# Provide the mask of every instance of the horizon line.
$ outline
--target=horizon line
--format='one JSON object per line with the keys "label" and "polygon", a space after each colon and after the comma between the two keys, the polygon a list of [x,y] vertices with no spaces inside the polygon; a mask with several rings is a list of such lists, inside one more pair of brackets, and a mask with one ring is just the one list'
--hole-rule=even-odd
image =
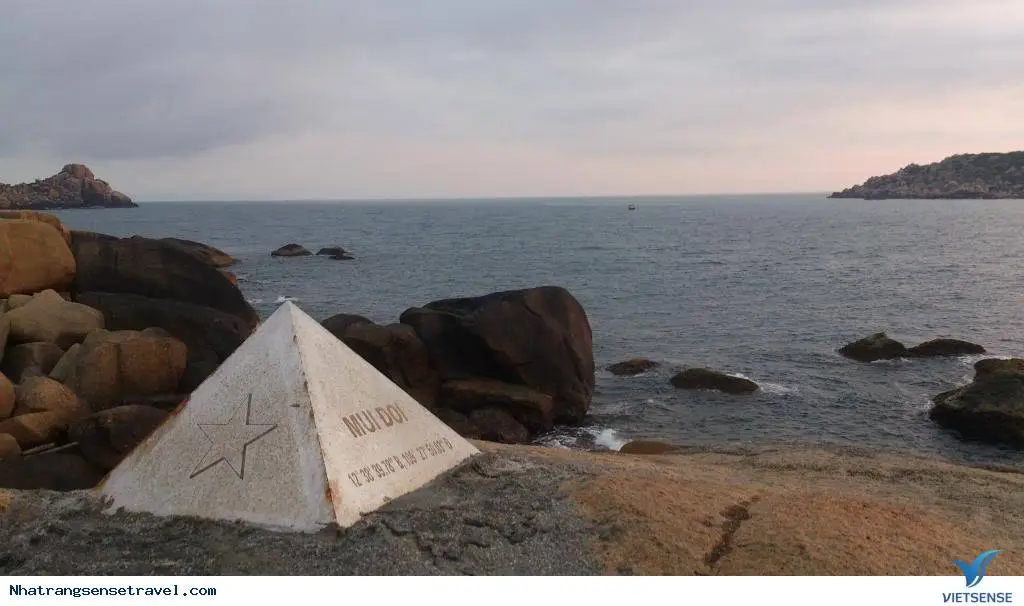
{"label": "horizon line", "polygon": [[685,194],[640,194],[556,195],[494,196],[413,197],[356,197],[334,198],[261,198],[257,199],[237,198],[181,199],[132,199],[137,203],[195,203],[218,202],[258,203],[290,202],[305,203],[322,202],[342,203],[349,202],[447,202],[568,200],[590,199],[595,200],[695,198],[700,197],[736,197],[798,195],[819,195],[828,196],[832,191],[808,191],[740,192],[701,193]]}

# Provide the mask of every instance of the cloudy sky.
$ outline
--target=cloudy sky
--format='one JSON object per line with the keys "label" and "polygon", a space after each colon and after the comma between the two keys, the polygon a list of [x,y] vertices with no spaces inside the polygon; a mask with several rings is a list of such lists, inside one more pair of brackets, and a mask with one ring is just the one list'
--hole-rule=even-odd
{"label": "cloudy sky", "polygon": [[393,198],[810,191],[831,192],[912,162],[927,163],[957,152],[1024,150],[1024,1],[1014,0],[92,0],[5,0],[0,31],[0,181],[15,182],[53,174],[64,162],[81,162],[137,200],[198,199]]}

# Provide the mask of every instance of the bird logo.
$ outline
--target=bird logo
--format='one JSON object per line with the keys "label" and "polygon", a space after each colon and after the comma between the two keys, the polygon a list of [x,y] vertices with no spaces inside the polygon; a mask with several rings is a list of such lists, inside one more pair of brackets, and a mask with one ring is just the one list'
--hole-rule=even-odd
{"label": "bird logo", "polygon": [[978,555],[973,562],[969,564],[960,560],[954,560],[954,564],[958,566],[964,574],[968,588],[974,587],[979,584],[984,577],[986,568],[993,559],[1002,552],[999,550],[988,550]]}

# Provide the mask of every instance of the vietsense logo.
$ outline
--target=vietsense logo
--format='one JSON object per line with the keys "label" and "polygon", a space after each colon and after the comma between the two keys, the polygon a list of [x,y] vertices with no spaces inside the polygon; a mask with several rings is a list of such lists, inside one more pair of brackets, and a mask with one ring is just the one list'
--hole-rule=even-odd
{"label": "vietsense logo", "polygon": [[[988,566],[996,556],[1003,552],[997,550],[988,550],[978,555],[970,564],[958,559],[953,562],[961,571],[965,578],[967,588],[973,588],[980,584],[984,577]],[[966,592],[942,593],[943,603],[1001,603],[1008,604],[1013,602],[1012,592]]]}

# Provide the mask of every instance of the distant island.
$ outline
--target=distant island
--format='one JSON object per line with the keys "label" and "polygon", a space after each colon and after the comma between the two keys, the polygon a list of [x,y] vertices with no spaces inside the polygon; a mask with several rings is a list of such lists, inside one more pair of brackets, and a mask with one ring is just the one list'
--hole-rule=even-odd
{"label": "distant island", "polygon": [[107,182],[97,178],[89,168],[82,164],[68,164],[57,174],[45,179],[39,179],[31,183],[9,184],[0,183],[0,209],[56,210],[78,208],[133,208],[139,206],[126,195],[113,189]]}
{"label": "distant island", "polygon": [[862,184],[831,194],[828,198],[885,199],[1024,199],[1024,150],[1006,153],[990,153],[953,155],[939,162],[926,165],[911,164],[892,174],[872,177]]}

